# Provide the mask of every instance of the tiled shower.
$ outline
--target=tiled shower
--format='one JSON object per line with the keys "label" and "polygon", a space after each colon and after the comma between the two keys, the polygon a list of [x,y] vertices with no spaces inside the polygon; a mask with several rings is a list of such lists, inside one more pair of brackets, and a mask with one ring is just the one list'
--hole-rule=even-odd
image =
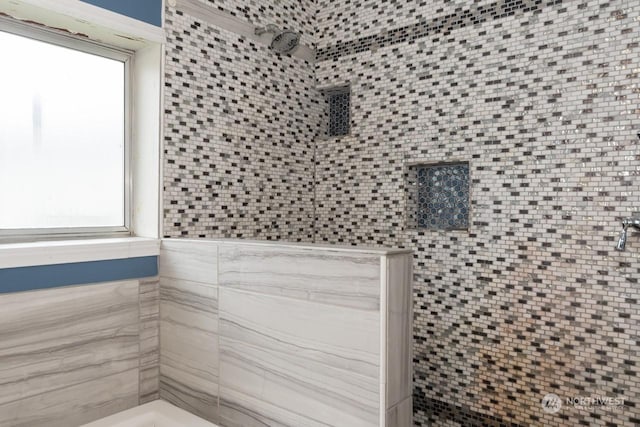
{"label": "tiled shower", "polygon": [[[267,48],[217,28],[214,22],[168,7],[166,21],[168,39],[166,84],[165,233],[167,237],[236,237],[404,247],[414,250],[414,425],[633,425],[640,422],[637,410],[638,246],[632,236],[625,252],[614,251],[620,220],[638,211],[638,132],[639,4],[630,0],[432,1],[202,2],[256,24],[271,22],[302,32],[302,42],[317,50],[315,62],[274,54]],[[468,206],[443,208],[452,215],[463,212],[458,220],[431,223],[419,218],[414,169],[452,165],[467,165]],[[569,407],[559,416],[541,411],[540,401],[548,392],[566,396],[625,396],[625,409]],[[349,128],[329,128],[331,89],[347,87],[350,98]]]}
{"label": "tiled shower", "polygon": [[[625,250],[615,250],[623,219],[640,217],[640,2],[631,0],[168,0],[162,3],[163,51],[161,171],[160,260],[146,275],[91,288],[51,289],[37,311],[27,294],[1,294],[0,357],[0,427],[59,425],[28,414],[53,408],[51,418],[77,411],[75,425],[160,398],[223,426],[287,425],[284,419],[269,418],[261,408],[238,405],[231,397],[241,392],[262,404],[256,390],[229,382],[229,373],[264,349],[255,337],[236,339],[233,329],[253,324],[262,335],[276,334],[270,324],[289,309],[297,322],[308,321],[313,309],[297,312],[296,304],[317,309],[318,318],[363,303],[341,288],[318,293],[296,287],[306,276],[304,250],[286,247],[271,264],[256,254],[264,242],[354,246],[357,255],[336,255],[332,249],[320,249],[322,262],[349,264],[348,271],[366,271],[365,293],[379,288],[380,252],[358,252],[367,247],[388,248],[391,254],[413,253],[412,395],[394,401],[413,404],[413,426],[640,426],[640,309],[640,231],[629,225]],[[265,272],[281,274],[279,262],[295,271],[283,292],[297,302],[265,317],[261,300],[278,300]],[[300,46],[290,54],[278,53],[252,29],[271,24],[300,33]],[[365,381],[353,401],[375,426],[370,411],[379,391]],[[44,341],[37,328],[50,331],[38,314],[48,312],[55,324],[68,325],[71,331]],[[230,276],[254,272],[249,289],[222,289]],[[92,370],[82,363],[95,339],[104,351]],[[168,255],[180,239],[203,243],[197,251]],[[369,311],[385,313],[383,293],[367,301]],[[325,413],[315,421],[342,427],[355,425]],[[39,368],[42,354],[58,356],[65,363]],[[24,399],[14,399],[9,384],[29,393]],[[29,363],[22,363],[14,353],[23,344]],[[77,405],[72,399],[83,394],[93,404]],[[347,273],[330,284],[348,287]],[[387,336],[389,342],[402,348],[399,336]],[[311,368],[300,372],[321,382]],[[0,292],[5,277],[0,256]],[[224,239],[249,240],[248,247]],[[184,370],[192,383],[178,381]],[[50,376],[57,382],[34,386]],[[307,425],[304,416],[289,425]],[[340,404],[320,394],[319,401]],[[400,416],[394,425],[409,424]]]}

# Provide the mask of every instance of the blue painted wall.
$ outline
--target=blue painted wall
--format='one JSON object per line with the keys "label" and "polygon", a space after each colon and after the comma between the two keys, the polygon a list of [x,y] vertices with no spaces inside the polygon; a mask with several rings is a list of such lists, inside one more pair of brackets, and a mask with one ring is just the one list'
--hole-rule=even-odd
{"label": "blue painted wall", "polygon": [[156,26],[162,26],[161,18],[162,14],[163,0],[81,0],[87,3],[125,15],[138,20],[143,21]]}
{"label": "blue painted wall", "polygon": [[53,288],[62,286],[88,284],[102,282],[149,277],[158,275],[158,257],[154,256],[87,262],[12,268],[0,269],[0,294],[4,293]]}

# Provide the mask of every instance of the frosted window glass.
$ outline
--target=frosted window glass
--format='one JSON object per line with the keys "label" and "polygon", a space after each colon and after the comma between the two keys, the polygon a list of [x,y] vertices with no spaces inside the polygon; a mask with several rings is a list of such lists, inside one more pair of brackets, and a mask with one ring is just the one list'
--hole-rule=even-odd
{"label": "frosted window glass", "polygon": [[125,221],[125,168],[124,164],[125,120],[125,66],[124,62],[42,42],[0,31],[0,51],[3,55],[0,70],[0,229],[123,226]]}

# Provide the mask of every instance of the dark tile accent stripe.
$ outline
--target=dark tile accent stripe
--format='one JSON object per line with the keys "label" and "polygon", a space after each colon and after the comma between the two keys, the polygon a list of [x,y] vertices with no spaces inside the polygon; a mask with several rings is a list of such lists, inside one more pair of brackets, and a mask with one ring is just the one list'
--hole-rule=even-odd
{"label": "dark tile accent stripe", "polygon": [[[508,421],[506,421],[498,417],[491,416],[474,411],[467,407],[454,404],[414,394],[414,411],[420,411],[424,412],[427,419],[434,423],[438,421],[445,420],[456,422],[466,427],[522,427],[521,425]],[[423,424],[416,423],[417,427]]]}
{"label": "dark tile accent stripe", "polygon": [[357,39],[337,43],[317,50],[316,61],[334,60],[342,56],[354,54],[405,42],[412,42],[421,38],[507,17],[520,13],[537,11],[550,6],[562,4],[564,0],[501,0],[490,4],[477,6],[451,14],[445,15],[413,24]]}
{"label": "dark tile accent stripe", "polygon": [[157,256],[142,257],[85,262],[0,269],[0,294],[5,293],[52,288],[71,285],[85,284],[130,279],[154,276],[158,275],[158,267]]}

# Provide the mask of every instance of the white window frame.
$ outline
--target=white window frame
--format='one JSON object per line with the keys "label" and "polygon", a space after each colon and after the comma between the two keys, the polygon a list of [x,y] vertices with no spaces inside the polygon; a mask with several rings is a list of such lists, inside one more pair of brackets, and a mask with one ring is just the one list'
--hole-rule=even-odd
{"label": "white window frame", "polygon": [[6,229],[0,228],[0,242],[12,242],[36,240],[47,240],[73,238],[123,237],[133,235],[132,224],[133,186],[131,162],[132,156],[132,91],[134,52],[121,48],[105,45],[64,32],[20,22],[0,16],[0,31],[59,46],[124,62],[124,85],[125,91],[124,104],[124,226],[86,227],[29,228],[25,229]]}

